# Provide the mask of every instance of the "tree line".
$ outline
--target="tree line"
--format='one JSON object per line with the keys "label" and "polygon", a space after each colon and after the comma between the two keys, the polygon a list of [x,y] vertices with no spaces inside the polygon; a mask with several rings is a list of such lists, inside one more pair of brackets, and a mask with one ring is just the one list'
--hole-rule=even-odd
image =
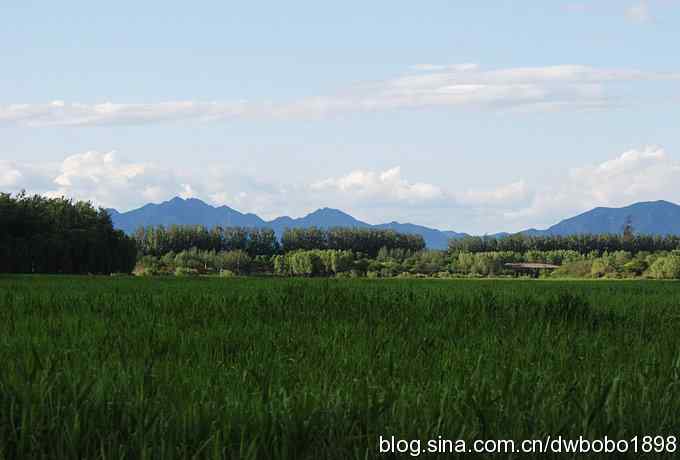
{"label": "tree line", "polygon": [[169,253],[177,253],[194,249],[205,251],[223,252],[230,251],[242,251],[253,257],[259,255],[271,256],[280,252],[281,247],[273,230],[260,228],[246,228],[234,227],[224,228],[219,226],[209,229],[201,225],[173,225],[166,227],[162,226],[150,226],[138,229],[133,236],[141,255],[162,256]]}
{"label": "tree line", "polygon": [[135,271],[139,275],[174,275],[178,276],[207,275],[233,276],[256,275],[322,277],[366,277],[373,278],[418,277],[454,278],[483,277],[512,277],[522,275],[507,265],[511,263],[545,263],[561,266],[556,270],[542,275],[558,278],[646,278],[675,279],[680,278],[680,251],[660,252],[639,252],[635,254],[624,251],[582,254],[570,250],[513,252],[509,251],[448,253],[443,251],[410,251],[381,249],[376,257],[372,258],[350,251],[324,249],[298,250],[271,256],[260,255],[252,257],[242,250],[217,252],[213,251],[202,251],[195,248],[177,253],[170,252],[160,257],[149,255],[141,257]]}
{"label": "tree line", "polygon": [[108,274],[117,272],[130,273],[135,267],[137,250],[135,242],[121,231],[114,229],[110,216],[105,210],[94,208],[91,203],[61,198],[48,198],[37,195],[29,196],[22,192],[15,196],[0,192],[0,273],[25,273]]}
{"label": "tree line", "polygon": [[542,262],[561,266],[553,275],[579,278],[624,277],[680,278],[680,236],[635,235],[630,224],[621,234],[553,236],[512,235],[504,238],[486,237],[469,237],[450,241],[448,251],[428,251],[422,236],[371,228],[287,229],[280,240],[271,228],[231,228],[175,225],[140,228],[130,237],[115,229],[108,212],[89,203],[22,193],[18,195],[0,194],[0,273],[23,273],[106,274],[116,272],[146,274],[220,274],[225,276],[255,274],[287,276],[357,276],[380,277],[411,276],[463,277],[472,276],[511,276],[515,273],[506,264],[520,262]]}
{"label": "tree line", "polygon": [[323,229],[314,227],[301,229],[285,229],[280,244],[273,230],[265,228],[216,227],[209,229],[202,225],[190,226],[173,225],[168,227],[160,226],[141,228],[134,233],[134,238],[141,255],[150,255],[159,257],[171,252],[176,253],[196,248],[201,251],[227,252],[232,251],[243,251],[251,257],[260,256],[270,256],[302,250],[326,250],[349,251],[364,254],[369,257],[376,257],[381,248],[400,249],[407,251],[419,251],[425,249],[425,242],[422,236],[398,233],[392,230],[353,228],[337,228]]}
{"label": "tree line", "polygon": [[392,230],[365,228],[344,228],[340,227],[327,229],[313,228],[307,228],[287,229],[282,236],[282,244],[284,252],[303,250],[326,250],[349,251],[360,253],[372,258],[376,257],[382,248],[393,249],[400,249],[408,251],[420,251],[425,249],[425,241],[421,235],[399,233]]}
{"label": "tree line", "polygon": [[270,256],[264,255],[251,256],[243,250],[219,251],[210,250],[206,251],[193,248],[176,253],[170,252],[161,256],[147,255],[140,257],[134,272],[139,275],[174,275],[178,276],[207,275],[231,276],[238,275],[265,275],[314,277],[318,276],[359,277],[389,277],[413,274],[425,274],[430,275],[438,271],[447,270],[447,262],[444,251],[415,251],[382,248],[376,257],[370,259],[367,255],[347,250],[322,249],[296,250]]}
{"label": "tree line", "polygon": [[574,251],[580,254],[594,253],[599,254],[623,251],[631,253],[671,251],[680,248],[680,236],[672,235],[663,236],[634,234],[625,231],[621,234],[585,234],[562,236],[557,235],[543,236],[536,236],[517,234],[501,238],[487,236],[483,237],[468,237],[450,240],[448,249],[450,253],[477,253],[508,252],[525,253],[531,251]]}

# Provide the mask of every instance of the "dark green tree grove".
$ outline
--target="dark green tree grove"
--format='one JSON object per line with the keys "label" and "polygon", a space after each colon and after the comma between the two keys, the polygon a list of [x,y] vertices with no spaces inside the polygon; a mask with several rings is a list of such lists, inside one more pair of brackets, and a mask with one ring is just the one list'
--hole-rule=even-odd
{"label": "dark green tree grove", "polygon": [[0,273],[30,273],[107,274],[117,272],[129,273],[133,270],[136,260],[136,243],[120,231],[114,230],[110,216],[105,210],[95,208],[89,203],[60,198],[48,198],[37,195],[31,196],[22,193],[15,196],[0,193]]}
{"label": "dark green tree grove", "polygon": [[139,228],[133,236],[142,255],[161,256],[170,252],[176,253],[189,250],[194,248],[203,251],[214,251],[218,252],[231,251],[244,251],[251,257],[262,255],[270,256],[280,252],[280,246],[273,230],[261,228],[243,228],[237,227],[229,228],[215,227],[209,230],[205,227],[200,225],[191,226],[173,225],[168,227],[160,226]]}
{"label": "dark green tree grove", "polygon": [[347,251],[364,254],[372,258],[376,257],[382,248],[390,249],[401,249],[414,252],[424,250],[425,242],[422,236],[418,235],[398,233],[392,230],[388,230],[364,228],[339,228],[323,229],[313,227],[301,229],[287,229],[284,233],[282,239],[283,252],[302,250],[325,249]]}
{"label": "dark green tree grove", "polygon": [[266,228],[243,228],[237,227],[229,228],[215,227],[210,230],[203,226],[185,226],[175,225],[167,227],[162,226],[139,228],[133,236],[142,255],[161,256],[170,252],[176,253],[194,248],[203,251],[245,251],[250,257],[261,256],[270,256],[286,252],[305,250],[341,250],[364,254],[370,257],[376,257],[381,248],[394,249],[416,252],[425,249],[425,242],[421,235],[400,234],[391,230],[344,228],[321,229],[316,227],[300,229],[286,229],[282,237],[280,244],[273,230]]}
{"label": "dark green tree grove", "polygon": [[680,248],[680,236],[674,235],[661,236],[633,234],[629,229],[622,234],[585,234],[562,236],[530,236],[519,234],[511,235],[503,238],[489,237],[468,237],[460,239],[453,239],[449,241],[449,252],[453,253],[462,252],[480,253],[509,251],[520,253],[525,253],[531,251],[557,251],[562,250],[575,251],[581,254],[598,253],[625,251],[635,254],[641,252],[649,252],[670,251]]}

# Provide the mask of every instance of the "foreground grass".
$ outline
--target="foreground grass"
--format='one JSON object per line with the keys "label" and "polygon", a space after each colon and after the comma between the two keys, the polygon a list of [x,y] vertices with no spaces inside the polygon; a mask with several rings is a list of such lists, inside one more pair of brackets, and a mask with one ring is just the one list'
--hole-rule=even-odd
{"label": "foreground grass", "polygon": [[403,438],[524,439],[550,435],[627,438],[637,435],[680,435],[680,284],[638,281],[628,282],[435,281],[413,280],[160,279],[27,277],[0,277],[0,458],[247,458],[304,459],[377,457],[377,435],[395,435]]}

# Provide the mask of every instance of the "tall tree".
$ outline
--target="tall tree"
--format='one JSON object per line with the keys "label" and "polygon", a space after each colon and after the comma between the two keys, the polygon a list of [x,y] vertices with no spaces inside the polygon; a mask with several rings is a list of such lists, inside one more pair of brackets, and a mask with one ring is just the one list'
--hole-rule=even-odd
{"label": "tall tree", "polygon": [[29,196],[22,192],[14,197],[9,194],[0,194],[0,272],[35,273],[94,273],[131,272],[134,267],[136,259],[136,244],[122,232],[114,229],[109,214],[104,210],[94,208],[90,203],[73,201],[63,198],[47,198],[37,195]]}

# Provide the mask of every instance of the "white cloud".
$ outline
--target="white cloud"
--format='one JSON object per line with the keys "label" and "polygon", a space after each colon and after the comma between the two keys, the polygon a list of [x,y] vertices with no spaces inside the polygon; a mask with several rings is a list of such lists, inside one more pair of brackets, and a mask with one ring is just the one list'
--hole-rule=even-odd
{"label": "white cloud", "polygon": [[97,205],[126,210],[151,202],[160,202],[175,196],[196,197],[216,205],[226,205],[243,212],[253,212],[266,219],[284,215],[300,216],[320,207],[327,206],[339,208],[371,223],[394,220],[409,221],[444,229],[473,232],[515,231],[531,227],[545,227],[565,218],[598,206],[623,206],[639,201],[664,199],[680,203],[680,163],[661,147],[650,146],[624,152],[608,160],[571,169],[556,182],[529,184],[523,179],[485,189],[449,190],[439,185],[407,179],[399,166],[381,171],[359,170],[307,184],[274,184],[222,169],[218,166],[181,172],[164,169],[153,164],[124,160],[113,152],[104,153],[93,151],[69,156],[54,168],[0,161],[0,187],[9,192],[25,188],[31,193],[42,193],[54,196],[65,196],[92,201]]}
{"label": "white cloud", "polygon": [[654,21],[652,16],[648,2],[643,0],[637,4],[631,6],[626,9],[626,16],[630,21],[640,23],[646,23]]}
{"label": "white cloud", "polygon": [[612,159],[596,164],[572,169],[561,183],[544,186],[533,195],[533,199],[528,206],[507,210],[505,217],[511,222],[547,225],[554,223],[558,220],[600,206],[620,207],[639,201],[652,201],[662,199],[680,203],[680,162],[669,155],[662,147],[649,146],[641,149],[629,150]]}
{"label": "white cloud", "polygon": [[121,208],[143,204],[147,201],[154,201],[187,192],[177,175],[172,172],[148,163],[132,162],[120,159],[114,151],[104,153],[96,151],[90,151],[72,155],[65,158],[56,171],[44,171],[43,176],[50,179],[52,186],[32,188],[32,192],[44,193],[49,196],[66,196],[91,201],[96,205]]}
{"label": "white cloud", "polygon": [[494,109],[546,110],[585,109],[610,107],[613,100],[624,96],[616,93],[613,82],[680,80],[680,73],[649,72],[632,69],[602,69],[580,65],[564,65],[483,70],[476,64],[466,63],[454,65],[420,64],[413,67],[413,73],[379,82],[358,85],[340,94],[305,98],[287,103],[268,103],[243,101],[225,102],[176,101],[156,103],[114,103],[88,104],[60,101],[43,104],[19,104],[0,106],[0,122],[15,123],[28,126],[79,126],[152,123],[185,120],[204,121],[234,119],[309,119],[346,113],[434,107],[468,107]]}
{"label": "white cloud", "polygon": [[88,181],[94,184],[98,184],[106,181],[113,182],[126,183],[138,176],[144,174],[145,168],[144,164],[122,163],[116,158],[115,152],[102,153],[90,151],[85,153],[70,156],[66,158],[62,164],[61,170],[61,174],[54,179],[55,184],[64,187],[72,187],[75,182],[81,182]]}
{"label": "white cloud", "polygon": [[44,191],[47,187],[51,186],[52,178],[54,178],[56,169],[50,163],[34,164],[28,164],[12,161],[0,160],[0,192],[14,193],[24,189],[36,188]]}
{"label": "white cloud", "polygon": [[572,170],[570,176],[573,186],[584,190],[593,202],[613,204],[624,204],[628,202],[650,199],[656,199],[661,193],[668,197],[678,196],[677,184],[680,184],[680,163],[671,159],[662,147],[650,146],[640,150],[630,150],[611,160],[592,166]]}
{"label": "white cloud", "polygon": [[309,187],[314,191],[330,191],[345,194],[357,199],[369,199],[384,202],[405,202],[409,203],[436,200],[444,197],[444,192],[437,186],[421,182],[412,183],[401,177],[401,167],[395,167],[381,172],[357,170],[339,178],[330,178],[314,183]]}
{"label": "white cloud", "polygon": [[6,161],[0,161],[0,187],[4,187],[13,188],[18,186],[22,182],[23,176],[22,172],[20,171],[14,163]]}
{"label": "white cloud", "polygon": [[524,179],[486,189],[446,190],[434,184],[423,184],[424,193],[416,192],[421,189],[403,178],[399,167],[383,172],[358,170],[347,175],[318,182],[310,186],[313,190],[327,193],[321,197],[321,203],[340,204],[359,215],[368,216],[368,221],[375,221],[377,215],[412,221],[418,216],[418,222],[461,231],[516,231],[532,227],[544,228],[563,219],[598,206],[623,206],[640,201],[666,200],[680,202],[680,161],[671,157],[662,147],[650,146],[627,151],[606,161],[571,169],[556,182],[528,184]]}
{"label": "white cloud", "polygon": [[182,183],[184,184],[180,184],[182,189],[182,190],[179,194],[180,197],[185,199],[198,197],[196,192],[190,184]]}
{"label": "white cloud", "polygon": [[55,101],[45,104],[17,104],[0,107],[0,121],[20,123],[30,126],[75,126],[127,124],[139,124],[189,119],[209,120],[248,116],[248,110],[254,108],[242,102],[224,103],[211,102],[177,101],[144,104],[136,103],[131,104],[113,103],[109,102],[97,104],[67,103],[63,101]]}
{"label": "white cloud", "polygon": [[294,207],[300,202],[304,202],[303,192],[286,202],[290,198],[274,186],[222,169],[217,165],[195,169],[188,168],[181,171],[164,168],[154,163],[131,161],[119,156],[116,152],[90,151],[66,157],[56,170],[45,172],[45,179],[49,180],[48,185],[41,188],[27,187],[30,192],[44,193],[49,196],[67,196],[91,201],[95,204],[124,211],[138,207],[149,202],[161,202],[176,196],[184,198],[198,198],[216,205],[227,205],[244,212],[256,212],[268,216],[278,216],[283,206]]}

